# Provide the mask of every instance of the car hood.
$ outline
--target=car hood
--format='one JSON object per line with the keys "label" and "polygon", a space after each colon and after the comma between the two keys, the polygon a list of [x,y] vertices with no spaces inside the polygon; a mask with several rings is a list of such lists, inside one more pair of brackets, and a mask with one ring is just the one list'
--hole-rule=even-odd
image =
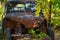
{"label": "car hood", "polygon": [[30,13],[32,14],[20,13],[10,13],[6,15],[6,17],[12,20],[19,21],[22,19],[26,20],[24,19],[29,20],[34,20],[38,21],[38,20],[42,22],[45,20],[43,20],[44,18],[40,16],[38,17],[37,18],[34,14]]}

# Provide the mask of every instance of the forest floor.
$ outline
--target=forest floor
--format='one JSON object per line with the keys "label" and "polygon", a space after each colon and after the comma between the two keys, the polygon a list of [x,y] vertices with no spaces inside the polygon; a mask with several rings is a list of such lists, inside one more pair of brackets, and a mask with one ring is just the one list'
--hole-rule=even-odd
{"label": "forest floor", "polygon": [[60,32],[59,30],[56,34],[55,32],[55,40],[60,40]]}
{"label": "forest floor", "polygon": [[[60,31],[59,31],[55,33],[55,40],[60,40]],[[1,25],[0,28],[1,30]]]}

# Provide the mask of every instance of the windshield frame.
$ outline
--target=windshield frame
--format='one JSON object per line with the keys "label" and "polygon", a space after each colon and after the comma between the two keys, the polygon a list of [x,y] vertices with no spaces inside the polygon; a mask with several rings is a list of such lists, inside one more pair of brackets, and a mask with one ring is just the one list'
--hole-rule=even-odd
{"label": "windshield frame", "polygon": [[[9,13],[9,12],[24,12],[24,11],[27,11],[27,8],[26,8],[26,3],[20,3],[20,2],[17,2],[16,5],[14,4],[16,2],[10,3],[13,4],[13,7],[9,5],[10,2],[8,3],[7,12]],[[24,11],[22,11],[21,10],[19,11],[18,9],[17,11],[9,11],[10,10],[10,8],[13,8],[14,6],[15,8],[19,8],[19,7],[15,7],[17,4],[23,4],[25,6],[25,10]],[[28,12],[32,12],[32,11],[28,11]],[[9,8],[9,7],[11,7]],[[36,10],[34,12],[36,11]],[[32,4],[32,3],[31,3]],[[31,8],[30,8],[31,9]]]}

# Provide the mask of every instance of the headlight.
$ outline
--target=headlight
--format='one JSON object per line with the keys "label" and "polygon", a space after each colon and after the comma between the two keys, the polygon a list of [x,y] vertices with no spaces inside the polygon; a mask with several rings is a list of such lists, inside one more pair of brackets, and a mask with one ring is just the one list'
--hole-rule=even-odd
{"label": "headlight", "polygon": [[3,14],[2,18],[5,18],[6,14]]}
{"label": "headlight", "polygon": [[14,10],[18,10],[18,8],[14,8]]}

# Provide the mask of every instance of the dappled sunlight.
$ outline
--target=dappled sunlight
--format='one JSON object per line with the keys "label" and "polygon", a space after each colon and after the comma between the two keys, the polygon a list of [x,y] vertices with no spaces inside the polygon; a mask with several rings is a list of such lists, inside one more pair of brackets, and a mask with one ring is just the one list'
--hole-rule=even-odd
{"label": "dappled sunlight", "polygon": [[1,1],[0,4],[0,9],[2,6],[1,5]]}
{"label": "dappled sunlight", "polygon": [[[2,20],[1,10],[0,11],[0,20]],[[1,3],[0,1],[0,9],[2,8]]]}
{"label": "dappled sunlight", "polygon": [[4,11],[4,7],[2,7],[1,1],[0,3],[0,22],[2,19],[2,15]]}

